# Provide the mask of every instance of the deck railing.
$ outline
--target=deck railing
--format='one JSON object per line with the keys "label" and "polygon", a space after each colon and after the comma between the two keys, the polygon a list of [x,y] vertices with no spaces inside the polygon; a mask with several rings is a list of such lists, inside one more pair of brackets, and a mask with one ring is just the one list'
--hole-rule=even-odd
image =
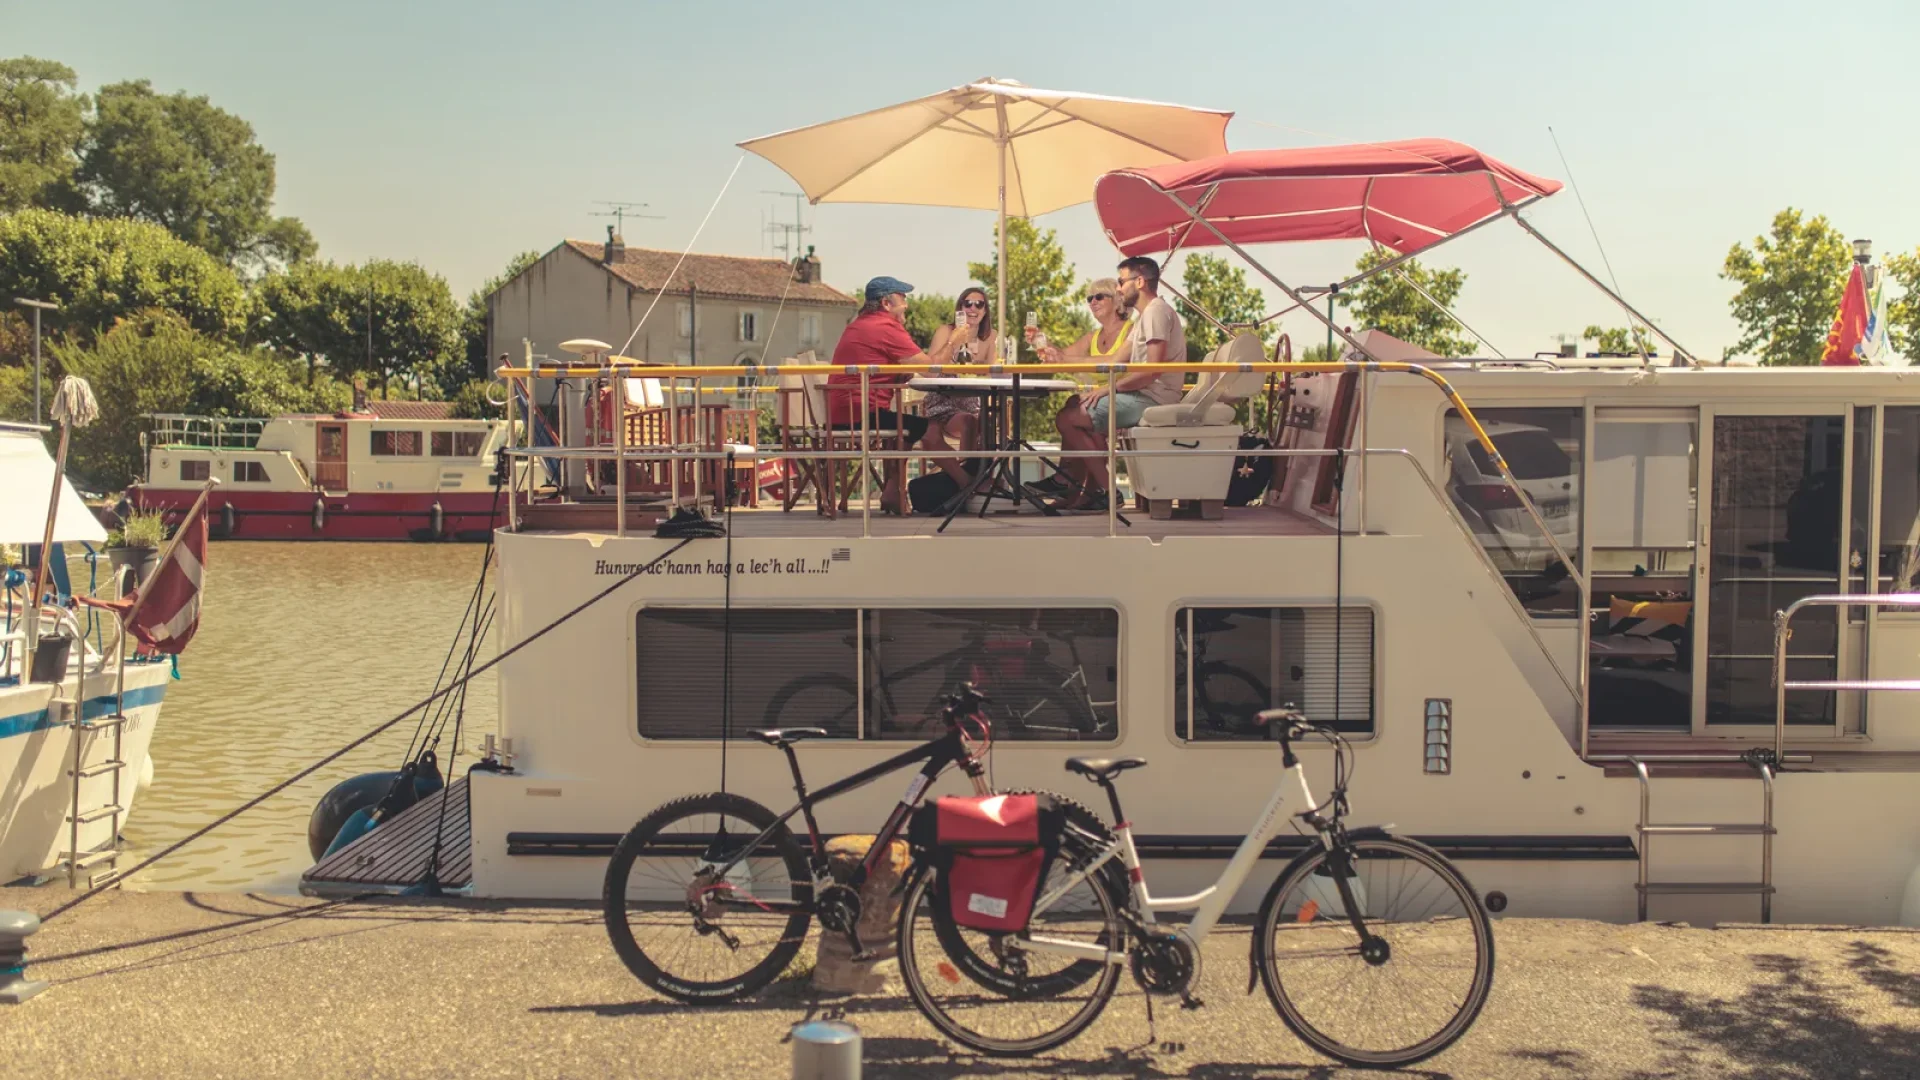
{"label": "deck railing", "polygon": [[[1789,681],[1786,677],[1786,666],[1790,658],[1787,651],[1792,634],[1792,619],[1799,612],[1810,607],[1861,607],[1920,609],[1920,594],[1822,594],[1799,598],[1776,613],[1772,673],[1775,698],[1774,751],[1776,758],[1783,756],[1786,732],[1786,695],[1789,690],[1832,692],[1907,692],[1920,691],[1920,680],[1912,679],[1877,680],[1870,678],[1855,680],[1846,679]],[[1870,656],[1864,667],[1871,674]]]}
{"label": "deck railing", "polygon": [[153,423],[152,446],[210,449],[252,449],[256,447],[268,419],[251,417],[217,417],[182,414],[146,414]]}

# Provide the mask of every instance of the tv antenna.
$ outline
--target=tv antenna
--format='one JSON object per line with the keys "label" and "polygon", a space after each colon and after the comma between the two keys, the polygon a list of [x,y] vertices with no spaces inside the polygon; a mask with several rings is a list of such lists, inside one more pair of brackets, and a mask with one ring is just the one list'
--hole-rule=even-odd
{"label": "tv antenna", "polygon": [[636,212],[649,206],[645,203],[597,200],[596,205],[608,206],[609,210],[590,212],[592,216],[613,216],[616,220],[615,233],[624,237],[624,218],[630,216],[639,219],[647,219],[664,220],[663,216]]}
{"label": "tv antenna", "polygon": [[766,232],[773,237],[772,246],[784,260],[790,261],[802,250],[805,235],[813,231],[812,227],[804,224],[803,212],[806,196],[801,193],[763,189],[762,194],[793,198],[795,202],[795,217],[791,223],[778,220],[777,211],[774,220],[764,226]]}

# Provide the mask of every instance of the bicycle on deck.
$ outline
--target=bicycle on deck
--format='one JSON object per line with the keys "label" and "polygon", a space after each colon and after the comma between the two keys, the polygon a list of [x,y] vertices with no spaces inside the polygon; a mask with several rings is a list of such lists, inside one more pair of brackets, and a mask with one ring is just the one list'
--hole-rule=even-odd
{"label": "bicycle on deck", "polygon": [[[1494,949],[1490,922],[1467,878],[1432,848],[1374,827],[1346,827],[1352,749],[1331,726],[1308,724],[1295,708],[1260,712],[1280,744],[1284,773],[1270,800],[1214,885],[1193,896],[1157,897],[1150,893],[1114,782],[1119,773],[1146,765],[1144,759],[1071,758],[1065,767],[1103,788],[1117,823],[1109,836],[1085,833],[1070,819],[1060,832],[1054,872],[1038,888],[1025,929],[1000,934],[960,926],[942,883],[941,853],[916,849],[898,926],[899,963],[909,996],[935,1026],[958,1043],[995,1056],[1035,1054],[1068,1042],[1094,1021],[1114,995],[1123,966],[1146,993],[1150,1026],[1154,999],[1174,997],[1197,1009],[1202,946],[1282,824],[1290,783],[1306,808],[1291,816],[1311,829],[1317,842],[1283,869],[1259,907],[1252,937],[1248,993],[1259,980],[1288,1028],[1316,1050],[1346,1064],[1375,1067],[1411,1065],[1449,1046],[1470,1027],[1487,999],[1493,977]],[[1292,744],[1310,737],[1331,742],[1335,753],[1332,796],[1315,804]],[[1162,925],[1157,912],[1195,910],[1185,928]]]}

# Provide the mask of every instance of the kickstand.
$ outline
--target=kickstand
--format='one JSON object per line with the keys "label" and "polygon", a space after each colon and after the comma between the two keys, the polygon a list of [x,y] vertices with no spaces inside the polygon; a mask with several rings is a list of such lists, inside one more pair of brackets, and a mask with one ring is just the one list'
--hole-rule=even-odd
{"label": "kickstand", "polygon": [[1158,1045],[1153,1003],[1153,994],[1143,989],[1143,997],[1145,1001],[1147,1020],[1149,1030],[1147,1044],[1149,1048]]}

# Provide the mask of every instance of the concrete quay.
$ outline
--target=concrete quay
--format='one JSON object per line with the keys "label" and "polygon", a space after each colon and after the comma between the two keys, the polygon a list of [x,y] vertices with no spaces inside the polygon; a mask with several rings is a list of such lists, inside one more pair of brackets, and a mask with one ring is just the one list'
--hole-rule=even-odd
{"label": "concrete quay", "polygon": [[[596,908],[461,901],[322,901],[286,896],[113,891],[49,923],[30,941],[29,976],[53,981],[44,995],[0,1011],[6,1075],[52,1078],[605,1077],[785,1078],[790,1074],[789,1028],[806,1017],[845,1017],[864,1033],[867,1078],[1068,1077],[1236,1080],[1349,1076],[1292,1039],[1261,993],[1246,994],[1247,928],[1228,926],[1207,946],[1199,1012],[1160,1007],[1155,1042],[1149,1045],[1142,998],[1128,986],[1092,1030],[1053,1055],[1030,1061],[986,1060],[943,1043],[903,997],[822,998],[796,980],[744,1004],[698,1011],[660,999],[639,985],[612,954]],[[1567,920],[1510,919],[1496,923],[1498,972],[1490,1005],[1461,1043],[1407,1073],[1424,1078],[1734,1077],[1751,1078],[1920,1077],[1920,933],[1892,929],[1622,926]],[[63,889],[0,889],[0,908],[47,912],[68,896]]]}

